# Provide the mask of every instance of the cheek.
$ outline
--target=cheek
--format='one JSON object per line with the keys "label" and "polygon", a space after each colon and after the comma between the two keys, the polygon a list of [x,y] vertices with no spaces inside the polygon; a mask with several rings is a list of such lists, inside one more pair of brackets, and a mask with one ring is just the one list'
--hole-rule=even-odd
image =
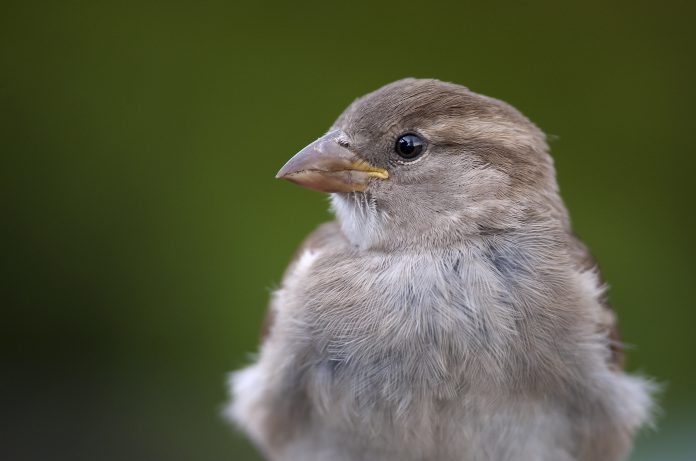
{"label": "cheek", "polygon": [[490,166],[485,166],[469,170],[463,175],[462,180],[463,192],[471,199],[477,200],[494,198],[504,196],[510,187],[510,178],[504,173]]}
{"label": "cheek", "polygon": [[429,220],[436,220],[466,210],[473,211],[490,208],[492,202],[499,202],[510,195],[511,181],[506,174],[489,165],[483,164],[477,159],[465,153],[455,155],[449,154],[427,157],[419,164],[401,168],[395,167],[389,179],[384,181],[377,181],[367,190],[375,197],[378,209],[386,212],[394,218],[417,215]]}
{"label": "cheek", "polygon": [[420,163],[394,168],[393,183],[400,186],[404,186],[423,193],[437,193],[441,195],[479,197],[486,194],[497,194],[507,189],[511,184],[509,176],[490,164],[482,162],[479,158],[466,152],[453,153],[436,151],[422,156]]}

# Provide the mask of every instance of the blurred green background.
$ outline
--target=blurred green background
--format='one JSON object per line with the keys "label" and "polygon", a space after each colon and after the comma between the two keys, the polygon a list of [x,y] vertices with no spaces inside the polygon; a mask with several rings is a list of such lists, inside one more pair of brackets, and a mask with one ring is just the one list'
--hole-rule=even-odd
{"label": "blurred green background", "polygon": [[557,139],[552,144],[561,186],[577,231],[594,251],[612,288],[609,295],[620,316],[624,338],[630,344],[629,369],[653,376],[666,386],[657,430],[642,435],[632,460],[696,460],[696,367],[694,236],[696,84],[694,12],[688,2],[490,2],[280,3],[258,2],[23,2],[0,5],[0,202],[2,238],[0,384],[4,460],[258,460],[251,446],[220,419],[225,373],[249,362],[267,300],[298,242],[319,223],[329,219],[327,198],[272,178],[287,158],[322,133],[353,98],[404,76],[431,77],[457,82],[512,103]]}

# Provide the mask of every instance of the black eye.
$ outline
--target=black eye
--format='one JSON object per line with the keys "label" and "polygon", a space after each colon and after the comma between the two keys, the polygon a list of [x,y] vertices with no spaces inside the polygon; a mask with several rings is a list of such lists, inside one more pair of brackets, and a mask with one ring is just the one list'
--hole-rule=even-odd
{"label": "black eye", "polygon": [[398,138],[395,145],[395,151],[402,158],[410,160],[419,156],[425,149],[425,143],[421,138],[413,134],[405,134]]}

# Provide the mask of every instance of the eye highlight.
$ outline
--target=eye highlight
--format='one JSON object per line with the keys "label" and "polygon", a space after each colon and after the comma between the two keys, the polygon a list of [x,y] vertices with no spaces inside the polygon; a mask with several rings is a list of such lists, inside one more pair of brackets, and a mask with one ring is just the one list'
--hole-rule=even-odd
{"label": "eye highlight", "polygon": [[421,138],[414,134],[403,134],[398,138],[395,144],[395,152],[404,159],[409,160],[415,159],[417,157],[425,150],[425,143]]}

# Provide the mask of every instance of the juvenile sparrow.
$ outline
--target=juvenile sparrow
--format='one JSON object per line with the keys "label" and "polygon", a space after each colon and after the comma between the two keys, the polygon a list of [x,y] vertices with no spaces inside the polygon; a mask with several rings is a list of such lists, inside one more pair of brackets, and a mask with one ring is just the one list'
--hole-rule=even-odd
{"label": "juvenile sparrow", "polygon": [[635,431],[650,419],[651,383],[622,372],[623,354],[613,314],[606,302],[603,283],[587,248],[573,235],[543,133],[517,110],[501,101],[473,93],[463,86],[432,80],[405,79],[388,85],[353,102],[326,133],[289,160],[276,176],[328,194],[337,220],[320,226],[302,245],[272,300],[257,362],[231,376],[232,403],[227,411],[270,460],[428,460],[603,461],[623,459],[629,452]]}

